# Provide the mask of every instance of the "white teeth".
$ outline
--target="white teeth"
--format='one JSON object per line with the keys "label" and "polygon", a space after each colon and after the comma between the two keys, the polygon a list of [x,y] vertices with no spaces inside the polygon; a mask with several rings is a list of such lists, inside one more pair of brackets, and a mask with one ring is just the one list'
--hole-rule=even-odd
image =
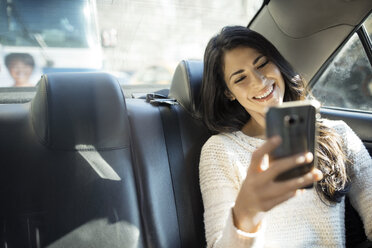
{"label": "white teeth", "polygon": [[260,99],[267,97],[270,93],[271,94],[273,90],[273,85],[272,85],[266,90],[267,91],[263,93],[263,94],[259,96],[256,96],[253,98]]}

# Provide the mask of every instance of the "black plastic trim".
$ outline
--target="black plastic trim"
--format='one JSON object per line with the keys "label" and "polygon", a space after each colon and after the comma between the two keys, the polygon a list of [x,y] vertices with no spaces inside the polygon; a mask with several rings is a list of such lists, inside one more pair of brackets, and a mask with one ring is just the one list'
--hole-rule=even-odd
{"label": "black plastic trim", "polygon": [[347,109],[339,109],[323,107],[320,110],[321,116],[324,118],[336,120],[342,120],[346,122],[351,128],[362,140],[366,145],[372,143],[372,134],[371,130],[372,122],[372,114],[364,112],[356,111],[351,111]]}
{"label": "black plastic trim", "polygon": [[264,7],[269,4],[270,0],[264,0],[260,8],[256,13],[253,18],[252,18],[247,26],[249,28],[253,22],[254,22],[257,17],[261,12]]}
{"label": "black plastic trim", "polygon": [[357,33],[362,44],[364,48],[368,58],[371,65],[372,67],[372,45],[371,40],[365,27],[364,24],[357,30]]}

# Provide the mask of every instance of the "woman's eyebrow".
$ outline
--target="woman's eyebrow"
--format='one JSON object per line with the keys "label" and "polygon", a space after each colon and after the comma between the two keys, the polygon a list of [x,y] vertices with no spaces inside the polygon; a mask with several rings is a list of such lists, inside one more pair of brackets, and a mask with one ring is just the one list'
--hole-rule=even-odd
{"label": "woman's eyebrow", "polygon": [[264,58],[264,55],[260,55],[253,61],[253,65],[255,65],[263,56]]}
{"label": "woman's eyebrow", "polygon": [[241,69],[237,71],[236,71],[230,75],[229,80],[230,82],[231,77],[237,74],[244,72],[244,71],[245,70]]}

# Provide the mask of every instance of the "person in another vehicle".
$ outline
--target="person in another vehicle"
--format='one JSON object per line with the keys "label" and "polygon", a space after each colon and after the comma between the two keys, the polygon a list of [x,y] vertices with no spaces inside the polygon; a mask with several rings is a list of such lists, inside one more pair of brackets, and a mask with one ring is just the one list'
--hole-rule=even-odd
{"label": "person in another vehicle", "polygon": [[8,54],[5,58],[5,64],[9,71],[9,73],[14,80],[14,87],[31,86],[33,85],[29,82],[29,81],[34,69],[35,65],[34,59],[33,58],[30,54],[26,53],[10,53],[12,54]]}
{"label": "person in another vehicle", "polygon": [[[278,174],[313,160],[313,153],[300,154],[268,163],[267,154],[280,144],[281,140],[277,137],[265,140],[265,112],[268,107],[278,105],[284,102],[304,99],[307,94],[303,80],[270,42],[261,35],[244,27],[234,26],[225,28],[210,40],[206,48],[204,58],[204,71],[201,95],[201,110],[204,122],[210,130],[216,133],[203,145],[200,161],[200,184],[205,210],[204,215],[206,238],[208,247],[297,247],[345,247],[344,197],[347,193],[353,205],[363,220],[367,237],[372,240],[372,160],[362,142],[344,122],[322,119],[317,121],[318,130],[316,155],[318,159],[317,168],[303,176],[281,182],[273,181]],[[300,188],[315,183],[313,188],[305,190]]]}

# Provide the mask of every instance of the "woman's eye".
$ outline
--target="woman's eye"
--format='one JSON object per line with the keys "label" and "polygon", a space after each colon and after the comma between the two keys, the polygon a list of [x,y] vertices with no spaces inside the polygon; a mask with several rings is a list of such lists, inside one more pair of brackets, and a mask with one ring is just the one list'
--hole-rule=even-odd
{"label": "woman's eye", "polygon": [[234,82],[237,83],[238,83],[246,78],[246,76],[243,76],[241,77]]}
{"label": "woman's eye", "polygon": [[266,61],[257,67],[257,69],[260,69],[267,65],[269,62],[269,60],[266,60]]}

